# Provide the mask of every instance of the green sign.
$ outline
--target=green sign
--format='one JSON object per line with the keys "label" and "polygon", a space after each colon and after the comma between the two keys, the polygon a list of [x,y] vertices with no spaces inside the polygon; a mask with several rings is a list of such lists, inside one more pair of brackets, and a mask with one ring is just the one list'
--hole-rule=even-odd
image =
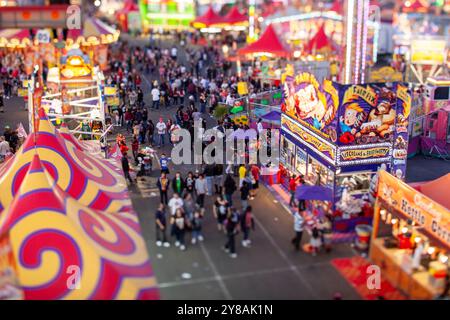
{"label": "green sign", "polygon": [[282,93],[280,92],[276,92],[273,96],[272,98],[275,99],[281,99],[282,97]]}
{"label": "green sign", "polygon": [[236,106],[232,108],[231,107],[230,113],[234,114],[244,111],[244,107],[242,106]]}

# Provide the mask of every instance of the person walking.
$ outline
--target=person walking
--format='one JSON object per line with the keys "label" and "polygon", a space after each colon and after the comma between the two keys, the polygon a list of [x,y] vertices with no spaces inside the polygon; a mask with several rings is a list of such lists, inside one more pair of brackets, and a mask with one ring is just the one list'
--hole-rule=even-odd
{"label": "person walking", "polygon": [[229,207],[233,205],[232,198],[233,194],[236,190],[237,189],[235,180],[234,179],[230,173],[229,172],[226,176],[224,183],[224,190],[225,198],[228,203]]}
{"label": "person walking", "polygon": [[219,195],[216,199],[216,200],[213,207],[213,212],[215,217],[217,221],[217,227],[219,231],[225,230],[224,229],[224,224],[227,217],[228,211],[228,204],[226,200],[224,199],[222,195]]}
{"label": "person walking", "polygon": [[195,184],[195,188],[197,196],[197,204],[201,207],[199,208],[204,208],[204,203],[205,195],[207,192],[207,183],[205,179],[203,174],[200,174],[198,179],[196,179]]}
{"label": "person walking", "polygon": [[241,187],[244,180],[246,176],[247,171],[244,164],[241,164],[238,170],[239,178],[239,187]]}
{"label": "person walking", "polygon": [[187,176],[185,180],[185,189],[187,193],[191,194],[192,198],[194,197],[195,179],[193,174],[192,171],[189,171]]}
{"label": "person walking", "polygon": [[160,148],[165,145],[164,140],[164,136],[166,135],[167,127],[163,120],[163,118],[161,117],[156,125],[157,132],[159,137],[159,143],[158,147]]}
{"label": "person walking", "polygon": [[318,230],[317,226],[314,226],[311,232],[310,244],[311,248],[311,254],[315,257],[320,249],[321,245],[322,244],[319,229]]}
{"label": "person walking", "polygon": [[207,188],[207,195],[212,195],[212,191],[213,187],[215,173],[214,168],[215,166],[212,164],[207,164],[205,167],[204,172],[203,172],[206,178]]}
{"label": "person walking", "polygon": [[168,193],[167,195],[169,184],[169,180],[167,177],[165,172],[163,172],[157,182],[157,184],[160,194],[161,203],[165,204],[166,206],[168,203]]}
{"label": "person walking", "polygon": [[171,223],[173,227],[173,232],[176,238],[175,246],[180,248],[183,252],[186,248],[185,243],[185,235],[187,224],[181,208],[178,208],[175,213],[176,214],[171,217]]}
{"label": "person walking", "polygon": [[203,215],[202,214],[200,210],[195,210],[193,218],[191,222],[192,230],[192,238],[191,243],[194,244],[198,241],[202,241],[204,240],[202,232]]}
{"label": "person walking", "polygon": [[177,210],[179,209],[183,209],[184,202],[183,201],[179,195],[180,194],[174,193],[172,197],[169,201],[168,204],[168,208],[169,206],[171,216],[174,216]]}
{"label": "person walking", "polygon": [[297,178],[295,174],[290,178],[289,183],[289,188],[290,198],[289,205],[290,207],[294,207],[296,204],[295,198],[295,194],[297,186]]}
{"label": "person walking", "polygon": [[152,109],[159,109],[160,99],[160,91],[156,85],[155,85],[151,91],[152,101]]}
{"label": "person walking", "polygon": [[125,178],[129,180],[130,184],[133,184],[133,181],[130,175],[130,167],[128,159],[128,157],[125,153],[122,157],[121,163]]}
{"label": "person walking", "polygon": [[253,200],[255,196],[256,197],[259,186],[260,168],[255,164],[254,163],[251,167],[250,171],[253,179],[253,185],[251,191],[251,198],[249,199]]}
{"label": "person walking", "polygon": [[172,186],[173,192],[178,194],[181,195],[183,194],[185,188],[185,184],[180,172],[176,172],[175,176],[172,181]]}
{"label": "person walking", "polygon": [[294,228],[295,236],[292,240],[292,243],[297,251],[301,250],[300,249],[300,245],[302,237],[304,225],[304,219],[301,213],[302,212],[296,211],[294,215]]}
{"label": "person walking", "polygon": [[244,180],[240,189],[240,193],[241,201],[242,211],[246,210],[247,206],[248,208],[249,191],[250,193],[248,182]]}
{"label": "person walking", "polygon": [[139,142],[136,135],[133,135],[132,142],[132,151],[133,157],[135,161],[136,164],[137,162],[137,158],[139,150]]}
{"label": "person walking", "polygon": [[154,136],[155,126],[152,120],[150,118],[148,121],[147,127],[148,125],[148,141],[151,147],[152,145],[153,147],[154,140]]}
{"label": "person walking", "polygon": [[169,174],[168,162],[169,163],[171,159],[172,158],[167,157],[164,152],[163,154],[162,152],[160,160],[161,173],[165,172],[163,173]]}
{"label": "person walking", "polygon": [[186,218],[190,221],[192,220],[194,211],[196,210],[196,204],[191,194],[190,193],[186,193],[183,198],[183,208]]}
{"label": "person walking", "polygon": [[243,237],[242,244],[245,247],[249,247],[251,243],[251,241],[249,238],[250,230],[254,230],[255,229],[255,225],[253,216],[252,212],[252,208],[251,206],[247,206],[247,207],[243,212],[240,217],[241,229],[243,233]]}
{"label": "person walking", "polygon": [[167,237],[166,233],[167,225],[165,209],[164,203],[160,203],[155,215],[156,229],[156,245],[159,247],[163,245],[165,246],[163,247],[170,247],[170,243],[167,241]]}
{"label": "person walking", "polygon": [[239,214],[237,210],[235,208],[231,208],[231,212],[229,213],[225,223],[227,241],[224,247],[224,250],[229,253],[231,258],[237,258],[237,254],[235,248],[235,237],[238,232],[239,222]]}
{"label": "person walking", "polygon": [[214,181],[215,193],[218,194],[222,194],[222,184],[223,173],[224,169],[223,164],[217,163],[214,167]]}
{"label": "person walking", "polygon": [[[4,136],[0,136],[0,163],[5,160],[6,156],[10,151],[10,146],[8,140],[7,142]],[[124,171],[125,173],[125,170]]]}

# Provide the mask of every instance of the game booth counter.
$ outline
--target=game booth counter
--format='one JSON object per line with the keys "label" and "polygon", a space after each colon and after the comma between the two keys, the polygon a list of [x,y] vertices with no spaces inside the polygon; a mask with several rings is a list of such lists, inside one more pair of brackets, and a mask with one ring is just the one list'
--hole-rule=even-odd
{"label": "game booth counter", "polygon": [[333,198],[332,202],[308,201],[309,211],[316,215],[329,215],[333,217],[333,228],[335,232],[352,232],[358,223],[370,224],[373,215],[372,204],[376,174],[380,168],[388,170],[403,179],[405,175],[408,138],[408,119],[411,101],[409,89],[402,83],[382,84],[343,85],[327,80],[320,83],[310,73],[301,73],[296,76],[287,76],[284,85],[284,102],[282,106],[280,148],[280,160],[279,183],[287,185],[291,175],[303,176],[306,184],[330,188]]}
{"label": "game booth counter", "polygon": [[446,159],[450,158],[450,123],[449,119],[450,105],[450,78],[442,76],[440,77],[429,77],[425,84],[423,93],[415,93],[414,101],[412,105],[410,126],[409,128],[410,140],[409,138],[408,156],[413,156],[418,153],[422,153],[426,155],[433,156]]}
{"label": "game booth counter", "polygon": [[[448,256],[450,248],[450,214],[449,207],[443,205],[384,171],[379,172],[377,199],[375,203],[373,230],[370,246],[370,260],[381,268],[382,272],[391,283],[402,291],[411,299],[430,299],[441,298],[448,280],[449,266]],[[445,180],[447,191],[450,186],[448,176]],[[448,291],[444,297],[449,298]]]}

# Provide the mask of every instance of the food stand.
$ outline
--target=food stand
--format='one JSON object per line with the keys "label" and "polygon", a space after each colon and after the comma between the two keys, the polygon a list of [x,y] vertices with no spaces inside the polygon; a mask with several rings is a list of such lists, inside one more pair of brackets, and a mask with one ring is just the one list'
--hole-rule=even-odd
{"label": "food stand", "polygon": [[343,85],[326,80],[320,84],[310,73],[301,73],[296,76],[287,76],[284,85],[284,101],[282,105],[280,149],[280,183],[288,183],[288,177],[294,174],[303,176],[307,184],[327,187],[332,189],[333,201],[331,205],[320,203],[311,203],[311,210],[323,214],[332,214],[335,218],[334,230],[343,232],[352,231],[357,223],[370,223],[372,214],[370,196],[370,184],[380,167],[396,173],[398,177],[403,178],[406,170],[407,130],[410,101],[409,89],[398,82],[391,85],[381,84]]}
{"label": "food stand", "polygon": [[450,247],[450,211],[436,202],[384,171],[379,172],[377,199],[375,205],[375,212],[370,250],[370,258],[376,265],[380,266],[384,276],[395,286],[399,288],[412,299],[433,299],[440,295],[443,291],[449,266],[448,261],[448,251]]}

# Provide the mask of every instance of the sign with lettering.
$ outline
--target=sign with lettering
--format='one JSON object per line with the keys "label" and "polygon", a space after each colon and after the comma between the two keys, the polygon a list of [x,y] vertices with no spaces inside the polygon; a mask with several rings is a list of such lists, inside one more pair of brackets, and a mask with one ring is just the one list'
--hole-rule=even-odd
{"label": "sign with lettering", "polygon": [[292,135],[296,137],[301,143],[314,150],[326,160],[333,164],[335,163],[336,150],[336,146],[335,146],[324,139],[316,135],[287,117],[283,115],[281,119],[281,125],[282,129],[287,131]]}
{"label": "sign with lettering", "polygon": [[376,158],[382,157],[386,157],[387,156],[389,152],[389,148],[387,147],[375,147],[375,148],[353,149],[341,151],[341,160],[343,161],[347,161],[359,159]]}
{"label": "sign with lettering", "polygon": [[421,227],[429,233],[433,235],[450,249],[450,211],[419,192],[405,183],[383,170],[379,172],[378,185],[378,197],[391,206],[404,216],[411,219]]}

